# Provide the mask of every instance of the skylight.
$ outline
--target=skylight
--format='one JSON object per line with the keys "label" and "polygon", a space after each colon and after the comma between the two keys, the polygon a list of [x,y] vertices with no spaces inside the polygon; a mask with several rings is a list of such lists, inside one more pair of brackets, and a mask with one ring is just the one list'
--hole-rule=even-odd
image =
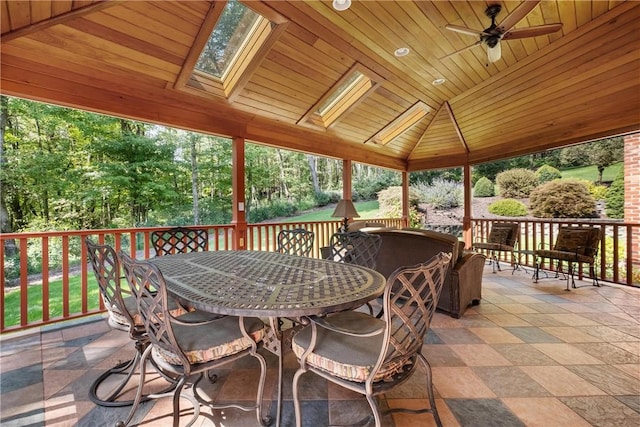
{"label": "skylight", "polygon": [[257,29],[259,22],[267,20],[236,0],[232,0],[227,2],[221,15],[196,64],[196,69],[222,80],[229,71],[232,65]]}
{"label": "skylight", "polygon": [[419,101],[380,131],[369,140],[377,144],[386,145],[394,139],[408,130],[417,123],[430,112],[430,108],[422,101]]}
{"label": "skylight", "polygon": [[365,99],[377,86],[382,79],[374,73],[359,64],[357,64],[349,70],[298,122],[298,124],[311,124],[318,127],[327,128],[337,121],[341,117],[358,103]]}

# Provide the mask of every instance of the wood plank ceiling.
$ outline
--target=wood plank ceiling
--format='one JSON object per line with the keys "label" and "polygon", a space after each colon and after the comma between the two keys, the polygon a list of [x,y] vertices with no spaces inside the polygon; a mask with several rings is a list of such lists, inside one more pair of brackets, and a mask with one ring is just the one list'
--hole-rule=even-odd
{"label": "wood plank ceiling", "polygon": [[[490,64],[483,45],[452,54],[475,43],[478,38],[445,29],[448,24],[483,30],[491,21],[483,12],[490,3],[503,6],[497,23],[520,5],[521,1],[353,1],[350,8],[338,13],[328,1],[249,1],[245,5],[271,21],[276,33],[240,75],[232,95],[225,96],[201,84],[192,69],[226,2],[194,1],[1,1],[0,93],[219,135],[244,138],[260,143],[407,171],[473,164],[640,130],[640,2],[543,0],[514,28],[520,28],[562,22],[562,30],[549,35],[502,41],[502,59]],[[375,78],[377,85],[327,127],[310,126],[306,120],[311,110],[355,65]],[[386,143],[372,142],[391,122],[402,121],[420,109],[429,113]],[[396,58],[395,49],[407,47],[410,54]],[[431,84],[435,79],[445,79],[442,85]]]}

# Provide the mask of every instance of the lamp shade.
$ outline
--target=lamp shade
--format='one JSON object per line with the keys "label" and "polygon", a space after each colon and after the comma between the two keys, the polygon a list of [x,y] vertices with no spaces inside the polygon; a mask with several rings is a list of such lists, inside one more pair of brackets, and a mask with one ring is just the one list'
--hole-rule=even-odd
{"label": "lamp shade", "polygon": [[351,200],[341,199],[338,203],[331,217],[350,218],[357,218],[361,216],[357,212],[353,203]]}

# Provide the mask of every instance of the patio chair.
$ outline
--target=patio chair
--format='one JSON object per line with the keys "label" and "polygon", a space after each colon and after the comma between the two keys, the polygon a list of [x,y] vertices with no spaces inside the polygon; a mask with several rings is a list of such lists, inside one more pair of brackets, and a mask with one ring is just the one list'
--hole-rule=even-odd
{"label": "patio chair", "polygon": [[501,252],[510,252],[512,264],[514,264],[514,253],[518,240],[520,232],[520,227],[519,223],[503,222],[497,222],[492,224],[490,232],[486,242],[475,242],[472,247],[476,250],[484,250],[489,252],[489,259],[492,264],[492,272],[501,271],[497,254]]}
{"label": "patio chair", "polygon": [[537,283],[540,278],[540,259],[545,258],[556,261],[556,265],[555,269],[556,273],[555,278],[559,278],[559,274],[562,270],[562,262],[568,262],[566,278],[567,282],[566,291],[570,291],[569,282],[572,288],[576,288],[575,280],[576,268],[580,269],[580,265],[584,263],[589,265],[589,273],[593,282],[593,286],[600,286],[595,273],[595,262],[601,238],[601,229],[598,227],[582,227],[560,226],[558,232],[555,244],[548,249],[542,248],[535,251],[536,258],[535,269],[533,277],[534,283]]}
{"label": "patio chair", "polygon": [[381,236],[375,234],[371,234],[359,231],[345,233],[341,232],[335,233],[331,237],[329,246],[322,250],[324,258],[339,262],[343,262],[362,266],[375,269],[378,255],[382,242]]}
{"label": "patio chair", "polygon": [[308,325],[295,334],[292,341],[292,347],[300,365],[293,378],[293,396],[297,427],[301,426],[302,417],[298,390],[301,375],[309,370],[333,383],[366,396],[377,427],[381,427],[381,415],[378,410],[375,396],[389,391],[409,379],[416,371],[418,360],[423,364],[425,371],[429,408],[414,410],[395,408],[387,412],[432,413],[438,426],[442,425],[436,408],[432,383],[431,369],[428,361],[421,352],[424,338],[428,330],[440,295],[451,256],[442,252],[424,263],[409,267],[400,267],[388,277],[383,299],[384,310],[381,319],[361,312],[351,311],[342,312],[323,318],[311,317]]}
{"label": "patio chair", "polygon": [[298,228],[294,229],[288,230],[283,229],[278,233],[277,242],[277,252],[306,257],[310,255],[313,248],[314,238],[314,234],[312,231],[308,231],[302,228]]}
{"label": "patio chair", "polygon": [[[100,289],[101,296],[109,315],[108,320],[109,325],[115,329],[126,331],[135,344],[136,352],[133,359],[119,364],[101,374],[91,385],[89,391],[89,398],[95,403],[102,406],[127,406],[133,404],[133,400],[118,400],[122,391],[138,367],[141,356],[149,343],[146,331],[139,317],[135,299],[129,290],[121,287],[121,268],[115,251],[110,245],[97,244],[87,237],[85,241],[90,262]],[[100,385],[113,375],[123,375],[122,381],[114,383],[111,393],[104,397],[98,397]],[[170,304],[171,309],[176,316],[188,312],[173,299]],[[172,378],[164,378],[171,382]]]}
{"label": "patio chair", "polygon": [[208,233],[206,229],[202,229],[179,227],[175,227],[167,230],[157,231],[151,232],[151,242],[156,252],[156,256],[161,256],[182,253],[187,253],[207,250],[208,237]]}
{"label": "patio chair", "polygon": [[[155,265],[145,261],[136,261],[120,250],[118,255],[127,279],[135,297],[140,315],[150,341],[141,358],[140,381],[135,400],[127,419],[123,422],[118,422],[116,426],[126,426],[132,419],[142,398],[142,389],[145,380],[147,361],[152,361],[163,374],[176,378],[176,386],[171,392],[151,396],[156,399],[169,395],[173,396],[173,426],[178,427],[180,419],[180,397],[188,398],[194,406],[194,416],[187,425],[191,425],[198,418],[201,404],[216,409],[235,408],[247,411],[255,411],[258,423],[266,426],[270,419],[262,417],[262,398],[266,375],[266,361],[257,351],[266,332],[265,324],[259,319],[225,316],[212,319],[201,312],[191,312],[176,318],[169,310],[169,301],[166,284],[163,275]],[[207,371],[236,361],[250,355],[259,361],[260,369],[255,405],[248,405],[232,402],[217,404],[202,397],[198,390],[198,385]],[[181,393],[188,380],[191,380],[192,396]]]}

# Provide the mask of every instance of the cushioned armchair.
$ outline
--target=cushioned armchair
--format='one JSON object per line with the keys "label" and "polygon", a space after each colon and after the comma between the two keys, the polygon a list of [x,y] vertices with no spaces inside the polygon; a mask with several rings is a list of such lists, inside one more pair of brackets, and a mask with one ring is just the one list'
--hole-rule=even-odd
{"label": "cushioned armchair", "polygon": [[540,259],[545,258],[556,261],[556,277],[559,277],[558,273],[562,271],[562,263],[566,261],[568,265],[567,272],[567,285],[566,290],[570,291],[569,284],[571,282],[571,287],[576,288],[574,277],[577,268],[581,264],[589,264],[589,272],[595,286],[599,286],[594,267],[595,260],[601,238],[601,230],[597,227],[578,227],[562,226],[558,228],[558,232],[555,244],[549,248],[541,248],[535,251],[536,259],[536,264],[533,279],[536,284],[539,280],[540,264]]}

